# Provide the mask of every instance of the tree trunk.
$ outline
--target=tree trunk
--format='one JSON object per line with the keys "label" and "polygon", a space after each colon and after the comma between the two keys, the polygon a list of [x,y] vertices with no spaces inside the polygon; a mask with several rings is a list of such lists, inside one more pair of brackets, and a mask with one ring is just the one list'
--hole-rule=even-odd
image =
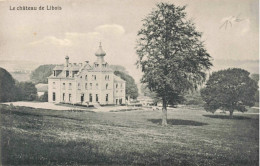
{"label": "tree trunk", "polygon": [[235,110],[230,110],[230,114],[229,117],[232,118],[233,118],[233,111]]}
{"label": "tree trunk", "polygon": [[162,114],[162,126],[167,126],[167,110],[166,103],[165,99],[163,99],[163,103]]}

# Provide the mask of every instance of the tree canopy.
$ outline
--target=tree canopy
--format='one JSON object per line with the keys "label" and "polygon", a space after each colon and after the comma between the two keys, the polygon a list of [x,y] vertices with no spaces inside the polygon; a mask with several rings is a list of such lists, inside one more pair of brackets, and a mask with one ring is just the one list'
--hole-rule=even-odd
{"label": "tree canopy", "polygon": [[130,96],[131,98],[136,99],[138,96],[138,89],[136,83],[135,85],[135,80],[129,75],[121,71],[114,71],[114,73],[115,75],[120,77],[122,79],[126,81],[126,96]]}
{"label": "tree canopy", "polygon": [[201,39],[201,33],[196,30],[194,23],[190,20],[186,18],[185,6],[180,7],[173,4],[165,3],[159,3],[153,11],[144,19],[142,28],[139,30],[136,51],[139,57],[137,64],[141,69],[144,74],[140,82],[147,84],[147,86],[151,91],[156,92],[158,96],[162,98],[163,104],[163,119],[162,124],[167,126],[167,114],[166,109],[168,104],[176,104],[182,101],[184,92],[191,89],[197,88],[197,85],[205,81],[206,76],[206,72],[210,67],[212,65],[210,61],[210,56],[207,52]]}
{"label": "tree canopy", "polygon": [[127,74],[128,74],[128,71],[125,69],[126,68],[120,65],[109,65],[110,68],[114,71],[118,71],[123,72]]}
{"label": "tree canopy", "polygon": [[36,85],[31,82],[20,82],[16,84],[17,88],[17,91],[18,89],[17,94],[18,100],[32,101],[37,99],[37,90],[35,86]]}
{"label": "tree canopy", "polygon": [[221,70],[217,72],[212,73],[207,82],[205,88],[201,90],[201,94],[203,99],[206,103],[204,107],[205,107],[206,111],[214,112],[218,109],[225,111],[230,111],[230,117],[232,117],[234,110],[238,111],[243,112],[247,111],[246,106],[253,106],[255,102],[254,98],[258,88],[256,82],[249,77],[249,72],[245,70],[237,68],[232,68],[234,69]]}
{"label": "tree canopy", "polygon": [[47,77],[49,77],[52,73],[53,69],[56,65],[51,64],[47,64],[45,65],[41,65],[32,72],[30,76],[32,82],[36,83],[34,84],[43,83],[48,83],[48,81]]}
{"label": "tree canopy", "polygon": [[9,72],[2,68],[0,68],[0,102],[7,102],[16,100],[16,90],[15,81]]}

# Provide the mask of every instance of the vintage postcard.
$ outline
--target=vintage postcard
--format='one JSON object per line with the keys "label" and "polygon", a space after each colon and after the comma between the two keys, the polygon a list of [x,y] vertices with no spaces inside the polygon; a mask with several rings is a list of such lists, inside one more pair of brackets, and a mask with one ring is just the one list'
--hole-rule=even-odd
{"label": "vintage postcard", "polygon": [[154,165],[195,166],[236,165],[259,166],[259,0],[92,0],[0,0],[0,161],[0,165],[6,166],[43,165]]}

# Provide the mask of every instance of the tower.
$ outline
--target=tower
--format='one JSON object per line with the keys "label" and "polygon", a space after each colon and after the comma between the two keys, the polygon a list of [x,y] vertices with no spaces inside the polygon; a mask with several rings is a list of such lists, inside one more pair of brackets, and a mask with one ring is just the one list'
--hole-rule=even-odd
{"label": "tower", "polygon": [[97,58],[96,63],[97,64],[101,65],[100,66],[105,63],[104,58],[104,57],[106,54],[102,48],[101,41],[98,49],[95,54]]}

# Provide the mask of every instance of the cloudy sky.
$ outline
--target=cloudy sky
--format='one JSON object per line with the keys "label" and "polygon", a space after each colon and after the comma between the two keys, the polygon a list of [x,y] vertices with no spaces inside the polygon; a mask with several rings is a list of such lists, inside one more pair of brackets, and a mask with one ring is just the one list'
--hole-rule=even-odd
{"label": "cloudy sky", "polygon": [[[107,54],[105,59],[108,63],[122,65],[138,80],[141,76],[141,72],[137,70],[135,64],[137,57],[134,49],[137,37],[137,31],[142,27],[142,19],[154,8],[156,3],[161,2],[156,0],[74,0],[67,1],[59,0],[26,0],[8,1],[0,0],[0,60],[31,61],[36,63],[53,64],[59,64],[64,62],[64,58],[67,54],[72,62],[81,62],[87,60],[93,62],[96,58],[94,54],[101,40],[103,47]],[[186,12],[196,25],[198,31],[203,32],[203,38],[206,47],[209,53],[214,59],[214,70],[231,66],[242,67],[253,72],[257,72],[258,68],[259,52],[258,48],[259,44],[259,13],[258,15],[259,7],[258,0],[167,0],[165,1],[179,5],[187,5]],[[40,11],[26,11],[8,10],[12,7],[25,6],[35,7],[44,6],[48,6],[60,6],[63,10],[52,11],[48,10]],[[233,26],[229,26],[220,28],[226,20],[231,20]],[[234,18],[240,18],[240,22],[234,21]]]}

